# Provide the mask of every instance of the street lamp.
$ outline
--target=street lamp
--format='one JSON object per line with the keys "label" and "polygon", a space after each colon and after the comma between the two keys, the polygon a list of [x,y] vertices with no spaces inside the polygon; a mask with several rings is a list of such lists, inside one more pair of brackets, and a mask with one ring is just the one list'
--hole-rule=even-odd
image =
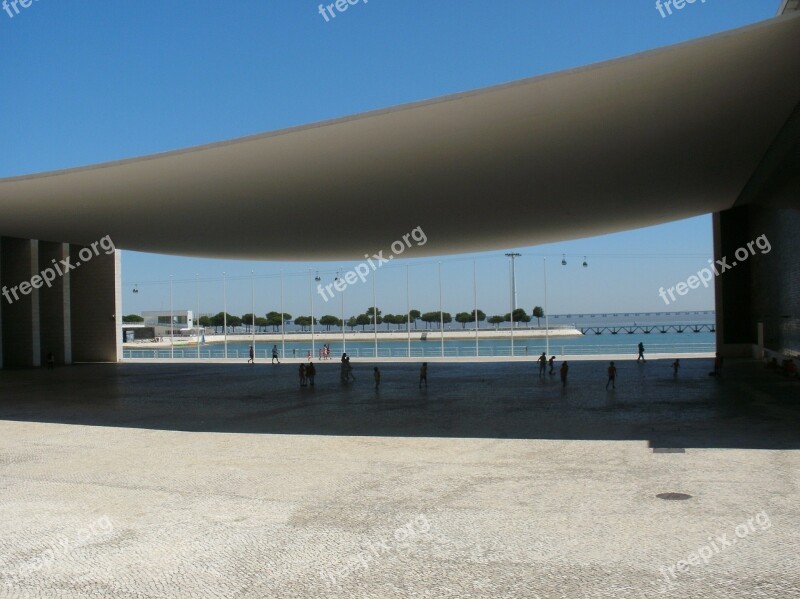
{"label": "street lamp", "polygon": [[511,339],[511,356],[514,357],[514,312],[517,303],[516,288],[515,263],[515,259],[522,255],[518,253],[513,252],[504,254],[511,259],[511,306],[510,317]]}
{"label": "street lamp", "polygon": [[224,357],[226,360],[228,356],[227,347],[227,295],[226,276],[226,272],[223,272],[223,312],[224,334]]}

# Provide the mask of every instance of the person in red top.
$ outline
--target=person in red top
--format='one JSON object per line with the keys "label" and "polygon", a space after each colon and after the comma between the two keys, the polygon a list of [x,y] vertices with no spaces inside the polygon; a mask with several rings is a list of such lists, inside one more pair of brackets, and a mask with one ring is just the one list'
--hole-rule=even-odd
{"label": "person in red top", "polygon": [[614,390],[615,388],[615,382],[617,370],[615,366],[613,360],[609,366],[607,370],[608,374],[608,380],[606,386],[607,390],[610,384]]}

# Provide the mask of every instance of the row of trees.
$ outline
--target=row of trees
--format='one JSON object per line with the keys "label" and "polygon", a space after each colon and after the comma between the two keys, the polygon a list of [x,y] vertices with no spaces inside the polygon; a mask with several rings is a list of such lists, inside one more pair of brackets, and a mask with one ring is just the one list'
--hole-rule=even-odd
{"label": "row of trees", "polygon": [[[343,324],[353,330],[358,326],[362,326],[362,331],[374,323],[391,325],[395,325],[400,329],[407,325],[409,319],[416,330],[418,321],[423,321],[428,329],[442,322],[448,324],[454,321],[462,324],[462,329],[475,321],[477,311],[477,321],[495,325],[496,329],[502,323],[512,321],[511,314],[487,316],[482,310],[456,313],[455,318],[448,312],[435,311],[422,313],[418,310],[411,310],[408,315],[402,314],[382,314],[380,310],[370,306],[363,314],[352,316],[343,323],[342,319],[332,315],[325,315],[313,319],[313,324],[325,326],[329,332],[332,326],[341,328]],[[253,324],[260,331],[272,327],[273,332],[278,332],[283,324],[292,322],[292,314],[271,311],[262,317],[247,313],[240,316],[220,312],[212,316],[201,316],[198,321],[199,326],[207,328],[213,327],[216,332],[224,328],[226,321],[228,327],[237,327],[244,326],[248,334]],[[529,316],[522,307],[513,311],[513,323],[527,323],[537,317],[537,327],[545,312],[537,305]],[[297,316],[293,321],[296,326],[300,326],[303,331],[312,326],[312,316]],[[123,323],[140,323],[145,320],[140,316],[131,314],[123,317]]]}

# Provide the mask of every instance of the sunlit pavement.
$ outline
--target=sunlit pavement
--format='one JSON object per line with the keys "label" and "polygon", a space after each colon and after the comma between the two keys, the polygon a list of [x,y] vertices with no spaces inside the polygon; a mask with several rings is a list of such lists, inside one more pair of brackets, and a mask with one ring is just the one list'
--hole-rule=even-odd
{"label": "sunlit pavement", "polygon": [[[668,360],[620,361],[616,391],[607,391],[604,362],[572,362],[566,388],[557,375],[539,378],[534,363],[430,364],[429,389],[418,389],[418,364],[381,364],[381,389],[375,392],[371,363],[354,363],[356,383],[342,385],[337,362],[319,364],[315,388],[299,388],[296,365],[101,365],[34,371],[0,371],[0,597],[444,597],[623,597],[800,597],[800,385],[747,362],[730,362],[721,380],[708,376],[710,360],[685,360],[675,379]],[[687,499],[659,499],[662,493],[683,493]]]}

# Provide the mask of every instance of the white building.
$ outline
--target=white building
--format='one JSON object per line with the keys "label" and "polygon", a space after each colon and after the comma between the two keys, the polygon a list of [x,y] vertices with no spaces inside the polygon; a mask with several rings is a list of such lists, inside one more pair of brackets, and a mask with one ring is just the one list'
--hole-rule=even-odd
{"label": "white building", "polygon": [[153,327],[156,336],[160,337],[173,335],[174,336],[187,336],[195,334],[193,312],[190,310],[175,310],[171,311],[146,311],[141,314],[144,319],[144,326]]}

